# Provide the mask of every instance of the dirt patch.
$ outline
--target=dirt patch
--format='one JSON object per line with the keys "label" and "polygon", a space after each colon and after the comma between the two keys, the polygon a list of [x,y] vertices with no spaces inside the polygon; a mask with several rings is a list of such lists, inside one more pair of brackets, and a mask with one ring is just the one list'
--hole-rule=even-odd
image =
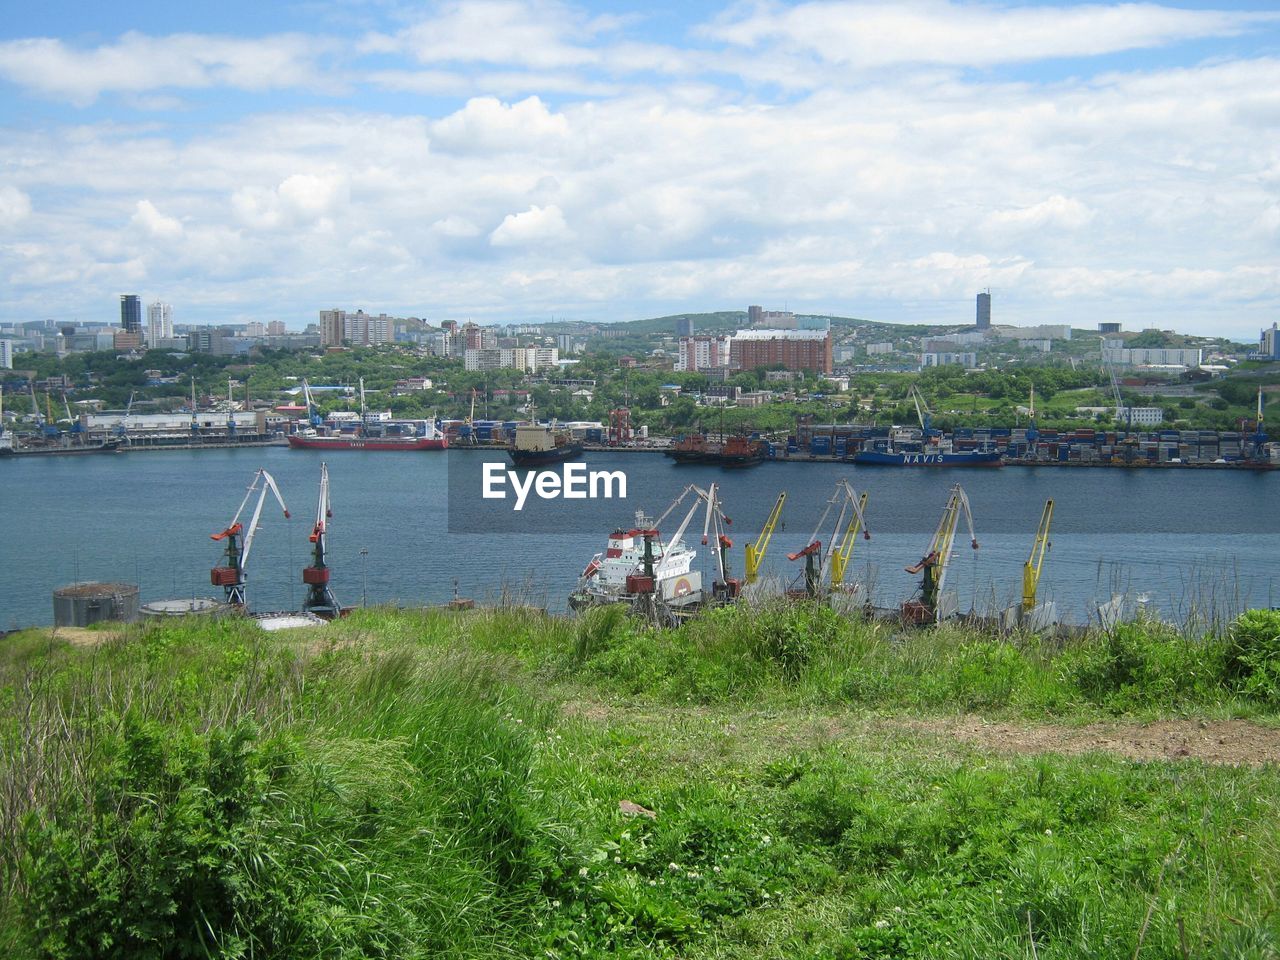
{"label": "dirt patch", "polygon": [[691,705],[666,708],[574,698],[562,704],[562,715],[601,726],[658,727],[696,742],[695,753],[705,753],[708,740],[733,741],[735,751],[771,754],[794,751],[818,744],[883,745],[892,737],[929,738],[945,749],[947,744],[965,744],[1000,753],[1030,755],[1103,753],[1142,761],[1192,759],[1211,764],[1256,766],[1268,763],[1280,764],[1280,730],[1241,720],[1174,719],[1147,723],[1101,722],[1078,726],[995,721],[972,715],[940,718],[885,717],[803,710],[756,711]]}
{"label": "dirt patch", "polygon": [[993,722],[977,717],[967,716],[934,720],[893,719],[884,722],[886,727],[949,737],[1004,753],[1030,754],[1053,753],[1071,755],[1100,752],[1141,760],[1195,759],[1207,763],[1233,765],[1257,765],[1280,762],[1280,730],[1263,727],[1244,720],[1215,721],[1191,719],[1160,721],[1144,724],[1120,723],[1096,723],[1078,727]]}
{"label": "dirt patch", "polygon": [[49,633],[52,639],[65,641],[76,647],[94,647],[118,638],[122,635],[121,631],[67,626],[53,628]]}

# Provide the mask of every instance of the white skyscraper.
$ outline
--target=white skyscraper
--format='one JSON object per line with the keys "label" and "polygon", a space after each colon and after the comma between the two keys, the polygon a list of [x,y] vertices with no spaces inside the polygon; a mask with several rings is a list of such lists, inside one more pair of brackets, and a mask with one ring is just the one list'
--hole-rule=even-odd
{"label": "white skyscraper", "polygon": [[147,345],[152,348],[157,347],[159,339],[173,339],[172,307],[169,303],[156,302],[149,305],[147,311]]}

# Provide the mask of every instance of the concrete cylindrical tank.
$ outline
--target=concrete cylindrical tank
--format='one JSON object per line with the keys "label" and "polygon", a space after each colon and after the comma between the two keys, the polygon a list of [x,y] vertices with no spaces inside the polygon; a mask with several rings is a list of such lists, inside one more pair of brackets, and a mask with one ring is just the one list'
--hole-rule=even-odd
{"label": "concrete cylindrical tank", "polygon": [[54,616],[55,626],[70,626],[81,627],[105,620],[132,622],[139,617],[139,588],[135,585],[123,583],[80,583],[56,589],[53,594]]}

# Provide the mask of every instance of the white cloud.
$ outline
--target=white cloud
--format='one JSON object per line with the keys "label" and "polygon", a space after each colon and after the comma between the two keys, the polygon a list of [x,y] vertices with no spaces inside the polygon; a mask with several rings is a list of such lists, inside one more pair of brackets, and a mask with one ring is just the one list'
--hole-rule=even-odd
{"label": "white cloud", "polygon": [[253,186],[240,188],[232,195],[232,207],[240,222],[247,226],[264,229],[304,225],[317,225],[327,228],[331,222],[330,216],[343,208],[349,202],[349,184],[346,175],[338,171],[320,174],[300,173],[288,176],[275,189]]}
{"label": "white cloud", "polygon": [[32,210],[31,200],[25,192],[12,185],[0,185],[0,230],[16,226],[28,218]]}
{"label": "white cloud", "polygon": [[437,15],[419,21],[394,36],[372,35],[366,38],[362,48],[368,52],[408,51],[422,63],[490,63],[544,70],[588,65],[598,62],[600,54],[590,47],[568,40],[571,36],[585,40],[618,25],[614,19],[592,19],[564,4],[542,0],[470,0],[442,4]]}
{"label": "white cloud", "polygon": [[999,233],[1046,229],[1076,230],[1089,224],[1094,217],[1094,212],[1078,200],[1056,194],[1044,200],[1029,206],[998,210],[988,215],[984,224],[992,232]]}
{"label": "white cloud", "polygon": [[490,244],[496,247],[525,247],[557,244],[569,238],[571,234],[561,209],[554,205],[540,207],[536,205],[521,213],[507,215],[502,222],[489,236]]}
{"label": "white cloud", "polygon": [[150,236],[157,239],[172,240],[182,235],[183,231],[182,223],[178,219],[164,215],[148,200],[144,199],[137,202],[134,215],[131,219],[131,225],[138,227]]}
{"label": "white cloud", "polygon": [[187,34],[156,37],[130,32],[115,43],[88,49],[76,49],[55,38],[21,39],[0,43],[0,76],[47,97],[86,107],[106,92],[140,93],[165,88],[202,88],[222,86],[255,91],[305,86],[333,91],[337,84],[320,73],[315,60],[331,46],[330,42],[312,37],[290,34],[258,39],[245,39]]}
{"label": "white cloud", "polygon": [[[380,90],[421,81],[431,98],[361,96],[327,109],[245,107],[240,98],[218,101],[213,121],[203,123],[206,98],[192,98],[182,117],[153,113],[128,124],[102,106],[77,125],[14,125],[0,141],[0,223],[22,218],[22,245],[0,245],[0,275],[9,278],[8,311],[93,316],[92,303],[110,304],[123,272],[139,271],[207,319],[268,305],[310,320],[321,304],[378,302],[388,310],[484,317],[632,315],[765,303],[888,318],[966,322],[975,290],[988,285],[1025,308],[1024,320],[1072,319],[1082,301],[1106,302],[1111,313],[1161,310],[1168,326],[1189,306],[1200,323],[1252,328],[1280,296],[1275,253],[1279,172],[1273,120],[1280,112],[1280,61],[1231,59],[1038,83],[984,81],[948,68],[857,74],[832,68],[779,34],[762,34],[755,49],[670,51],[630,43],[609,23],[575,35],[585,16],[562,7],[488,3],[481,12],[512,33],[415,71],[397,34],[358,65]],[[489,63],[535,27],[557,37],[549,53]],[[90,80],[67,78],[69,93],[120,89],[127,82],[98,64]],[[1030,8],[934,6],[938,14],[995,18]],[[451,3],[435,19],[499,25]],[[769,99],[753,79],[786,77],[787,94]],[[206,63],[183,83],[222,83],[222,75]],[[730,66],[747,81],[716,85],[712,71]],[[484,95],[499,76],[524,95]],[[144,65],[140,86],[165,74]]]}
{"label": "white cloud", "polygon": [[433,143],[440,148],[458,153],[503,152],[518,148],[530,148],[545,144],[554,145],[568,134],[568,121],[563,115],[552,114],[538,97],[531,97],[514,104],[504,104],[494,97],[470,99],[464,108],[433,124],[430,129]]}
{"label": "white cloud", "polygon": [[748,47],[776,44],[787,50],[811,53],[830,63],[870,69],[900,62],[980,67],[1053,58],[1090,56],[1161,46],[1193,38],[1233,36],[1278,21],[1280,14],[1208,10],[1184,10],[1147,3],[1061,6],[1002,6],[923,0],[901,3],[867,2],[831,2],[823,0],[790,6],[762,3],[734,9],[705,29],[712,38]]}

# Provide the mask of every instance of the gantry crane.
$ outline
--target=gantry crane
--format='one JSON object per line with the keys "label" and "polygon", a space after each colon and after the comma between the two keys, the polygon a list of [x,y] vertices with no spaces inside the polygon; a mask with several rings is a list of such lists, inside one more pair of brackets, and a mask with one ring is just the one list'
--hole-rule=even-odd
{"label": "gantry crane", "polygon": [[[287,520],[290,515],[273,477],[263,469],[258,469],[246,493],[229,526],[223,532],[211,535],[213,541],[227,540],[225,552],[226,565],[211,568],[211,584],[224,587],[226,603],[243,609],[246,605],[245,593],[247,564],[252,544],[257,531],[263,506],[268,490],[274,495]],[[240,522],[240,517],[255,491],[258,497],[247,531]]]}
{"label": "gantry crane", "polygon": [[[866,500],[865,494],[860,497],[846,479],[837,480],[835,489],[817,523],[807,545],[799,551],[788,555],[788,559],[794,561],[801,559],[805,561],[804,594],[815,599],[823,593],[828,558],[832,561],[832,587],[842,586],[844,570],[860,529],[865,540],[871,538],[862,508]],[[821,533],[831,512],[838,504],[839,509],[829,542],[834,545],[839,539],[839,546],[829,551],[829,556],[823,557]],[[839,581],[835,579],[834,568],[839,563]],[[836,550],[841,551],[837,561]]]}
{"label": "gantry crane", "polygon": [[1022,610],[1024,614],[1030,613],[1036,606],[1037,590],[1044,561],[1051,547],[1049,536],[1050,526],[1054,508],[1054,502],[1051,498],[1046,501],[1028,559],[1024,564],[1023,577]]}
{"label": "gantry crane", "polygon": [[308,594],[302,609],[325,619],[336,619],[342,612],[330,587],[330,570],[326,563],[328,521],[332,516],[330,505],[327,464],[322,463],[318,503],[315,523],[309,538],[313,546],[313,563],[303,569],[302,581],[308,588]]}
{"label": "gantry crane", "polygon": [[951,488],[943,513],[928,550],[918,563],[904,568],[909,574],[923,574],[920,586],[920,599],[908,601],[902,605],[902,619],[915,623],[936,622],[939,616],[939,605],[951,556],[957,524],[962,512],[966,520],[972,548],[976,550],[979,546],[974,529],[969,501],[962,487],[957,483]]}
{"label": "gantry crane", "polygon": [[787,495],[784,490],[779,495],[755,543],[747,543],[745,547],[745,577],[748,584],[755,583],[764,560],[770,540],[777,525]]}

